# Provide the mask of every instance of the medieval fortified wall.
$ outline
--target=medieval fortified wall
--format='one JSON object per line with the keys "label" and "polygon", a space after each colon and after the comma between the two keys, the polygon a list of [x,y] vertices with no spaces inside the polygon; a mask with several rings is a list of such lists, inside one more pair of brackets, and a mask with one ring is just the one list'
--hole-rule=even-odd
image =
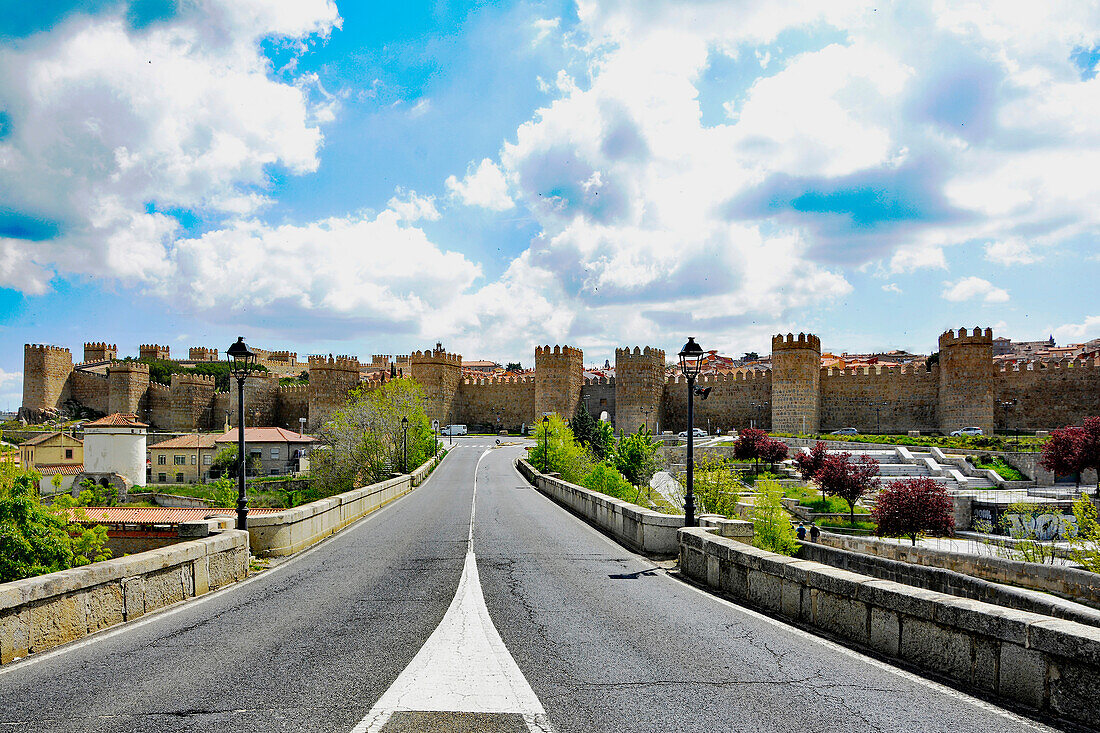
{"label": "medieval fortified wall", "polygon": [[[695,401],[695,426],[728,429],[753,425],[778,432],[811,433],[852,426],[863,432],[948,431],[978,425],[986,431],[1049,429],[1079,423],[1087,416],[1100,414],[1100,362],[1064,361],[994,366],[992,329],[958,329],[939,336],[939,364],[851,369],[820,368],[821,342],[815,334],[777,335],[772,340],[772,369],[701,377],[698,386],[712,389],[708,399]],[[480,428],[515,430],[553,412],[569,418],[582,406],[597,419],[605,412],[619,430],[632,431],[641,426],[678,431],[686,429],[687,386],[681,376],[667,376],[665,351],[651,346],[616,349],[614,378],[584,379],[581,349],[569,346],[536,346],[534,376],[463,378],[461,355],[449,353],[438,342],[434,348],[396,358],[426,390],[428,417],[441,425],[461,423]],[[175,374],[170,387],[150,382],[148,366],[139,362],[119,362],[114,344],[87,343],[83,362],[74,365],[69,349],[46,345],[25,345],[23,416],[33,421],[44,419],[71,401],[99,412],[133,412],[159,429],[179,431],[217,429],[236,420],[236,392],[216,393],[212,379],[199,375]],[[359,360],[353,356],[309,356],[309,385],[280,387],[277,372],[246,381],[247,422],[297,429],[303,417],[313,430],[346,401],[350,390],[383,382],[361,382]],[[266,360],[289,371],[297,368],[297,353],[263,352]],[[190,361],[215,360],[217,351],[200,347],[189,350]],[[167,358],[168,347],[143,345],[141,353]],[[375,355],[372,363],[391,363],[389,356]]]}

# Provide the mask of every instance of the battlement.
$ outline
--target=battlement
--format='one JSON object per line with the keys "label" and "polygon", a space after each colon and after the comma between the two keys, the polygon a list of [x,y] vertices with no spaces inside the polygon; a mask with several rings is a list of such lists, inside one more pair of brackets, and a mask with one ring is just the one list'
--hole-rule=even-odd
{"label": "battlement", "polygon": [[150,393],[160,393],[169,397],[171,393],[171,386],[165,385],[155,382],[151,382],[148,386]]}
{"label": "battlement", "polygon": [[1034,371],[1061,370],[1100,370],[1100,359],[1048,359],[1046,360],[1033,360],[1011,364],[1002,364],[995,370],[1000,373],[1016,373]]}
{"label": "battlement", "polygon": [[782,350],[809,349],[820,353],[821,349],[820,340],[818,336],[811,334],[799,333],[796,339],[792,333],[788,333],[785,337],[781,333],[772,337],[772,353]]}
{"label": "battlement", "polygon": [[964,344],[992,345],[993,337],[993,332],[991,328],[986,328],[983,333],[981,328],[975,327],[969,335],[967,329],[963,327],[958,330],[957,334],[950,329],[940,335],[938,343],[941,350],[947,347]]}
{"label": "battlement", "polygon": [[360,366],[358,358],[346,355],[340,355],[335,357],[331,354],[327,356],[321,355],[312,355],[308,356],[308,364],[311,371],[315,369],[327,369],[353,371],[359,372]]}
{"label": "battlement", "polygon": [[599,377],[586,377],[584,380],[584,385],[589,386],[601,385],[606,386],[615,386],[615,377],[607,377],[601,376]]}
{"label": "battlement", "polygon": [[571,357],[582,358],[583,354],[582,350],[567,345],[563,346],[554,345],[552,352],[549,345],[543,346],[536,346],[535,353],[536,358],[544,358],[552,356],[567,356]]}
{"label": "battlement", "polygon": [[880,376],[888,377],[893,376],[902,377],[910,379],[914,377],[936,375],[939,367],[934,364],[930,372],[923,364],[905,364],[891,368],[880,365],[875,365],[864,367],[837,368],[833,367],[822,367],[820,371],[821,378],[831,377]]}
{"label": "battlement", "polygon": [[492,377],[464,377],[461,383],[466,386],[477,386],[504,385],[506,384],[513,385],[534,384],[534,379],[527,376],[518,376],[514,377],[506,376],[496,376]]}
{"label": "battlement", "polygon": [[134,372],[143,372],[148,374],[150,369],[149,365],[141,362],[129,361],[117,361],[110,365],[109,370],[111,373]]}
{"label": "battlement", "polygon": [[139,346],[139,358],[143,359],[170,360],[170,347],[167,345],[162,346],[158,344],[143,344]]}
{"label": "battlement", "polygon": [[620,359],[627,359],[639,357],[659,359],[663,364],[665,356],[664,350],[647,346],[643,349],[639,347],[635,346],[632,351],[630,347],[622,348],[616,348],[615,352],[616,360]]}
{"label": "battlement", "polygon": [[294,385],[284,385],[279,387],[278,392],[281,396],[287,397],[296,396],[296,395],[308,397],[309,391],[309,386],[305,384],[298,384]]}
{"label": "battlement", "polygon": [[104,349],[117,350],[117,344],[108,344],[104,342],[85,342],[84,345],[85,348]]}
{"label": "battlement", "polygon": [[[709,385],[714,386],[722,384],[739,383],[754,383],[770,379],[770,370],[743,370],[733,372],[701,375],[696,378],[696,384],[703,386]],[[681,374],[674,374],[666,377],[665,384],[670,385],[679,384],[686,385],[687,379]]]}
{"label": "battlement", "polygon": [[411,355],[411,363],[430,363],[452,364],[461,367],[462,357],[460,354],[454,354],[443,351],[440,347],[434,350],[414,351]]}
{"label": "battlement", "polygon": [[[291,352],[284,350],[279,351],[272,351],[268,356],[268,360],[272,361],[293,363],[297,363],[297,352]],[[345,359],[349,357],[341,357]]]}
{"label": "battlement", "polygon": [[387,366],[392,360],[392,355],[384,354],[371,354],[371,362],[372,366]]}
{"label": "battlement", "polygon": [[25,344],[25,352],[44,353],[69,354],[71,359],[71,352],[69,348],[43,344]]}
{"label": "battlement", "polygon": [[219,361],[219,352],[217,348],[199,347],[189,347],[189,360],[196,361]]}
{"label": "battlement", "polygon": [[195,373],[175,373],[171,375],[171,382],[173,386],[180,384],[207,384],[211,386],[215,385],[215,377],[212,375],[207,375]]}

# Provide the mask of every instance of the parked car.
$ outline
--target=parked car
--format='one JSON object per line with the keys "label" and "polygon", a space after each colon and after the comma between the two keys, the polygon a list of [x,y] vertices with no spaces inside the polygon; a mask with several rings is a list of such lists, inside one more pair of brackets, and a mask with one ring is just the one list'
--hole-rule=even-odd
{"label": "parked car", "polygon": [[[692,430],[694,438],[703,438],[708,437],[707,432],[700,428],[697,427]],[[687,431],[682,431],[679,433],[679,437],[683,438],[687,438]]]}
{"label": "parked car", "polygon": [[467,435],[468,432],[467,425],[463,424],[454,424],[445,426],[440,430],[440,434],[450,436]]}
{"label": "parked car", "polygon": [[859,431],[853,427],[846,427],[831,432],[830,435],[858,435]]}
{"label": "parked car", "polygon": [[965,427],[959,430],[953,431],[949,434],[954,437],[963,436],[983,436],[983,428],[974,426],[972,427]]}

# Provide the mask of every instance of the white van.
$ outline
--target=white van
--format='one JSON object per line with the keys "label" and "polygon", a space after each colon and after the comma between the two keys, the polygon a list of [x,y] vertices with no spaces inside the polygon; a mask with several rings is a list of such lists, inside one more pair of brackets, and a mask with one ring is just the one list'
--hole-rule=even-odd
{"label": "white van", "polygon": [[466,424],[451,424],[443,427],[440,432],[441,435],[453,436],[462,435],[467,435],[468,432]]}

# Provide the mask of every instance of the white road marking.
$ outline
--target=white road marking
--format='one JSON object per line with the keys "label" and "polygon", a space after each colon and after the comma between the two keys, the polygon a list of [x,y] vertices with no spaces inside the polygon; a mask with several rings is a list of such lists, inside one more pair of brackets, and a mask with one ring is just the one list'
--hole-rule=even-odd
{"label": "white road marking", "polygon": [[[362,517],[342,530],[319,541],[309,548],[263,572],[195,598],[186,599],[170,606],[147,613],[140,619],[123,623],[95,633],[84,638],[44,652],[34,654],[0,667],[0,676],[16,670],[22,670],[28,667],[134,630],[189,609],[197,607],[214,598],[233,591],[249,584],[275,575],[322,548],[327,543],[346,534],[351,530],[369,522],[411,494],[412,490]],[[439,468],[450,454],[448,452],[420,487],[424,486],[434,478]]]}
{"label": "white road marking", "polygon": [[476,505],[477,471],[481,462],[492,450],[485,450],[475,466],[467,553],[458,589],[444,617],[414,658],[351,733],[379,733],[395,712],[451,712],[517,714],[522,716],[529,731],[543,733],[551,731],[544,708],[504,644],[492,621],[485,603],[472,544]]}

